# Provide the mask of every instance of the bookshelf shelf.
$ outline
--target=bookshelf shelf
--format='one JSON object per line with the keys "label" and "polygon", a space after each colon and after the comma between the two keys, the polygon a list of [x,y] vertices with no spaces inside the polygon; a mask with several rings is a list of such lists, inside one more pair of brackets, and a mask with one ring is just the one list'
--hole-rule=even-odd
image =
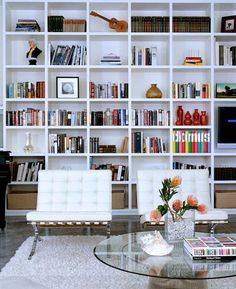
{"label": "bookshelf shelf", "polygon": [[[136,177],[138,169],[153,169],[172,168],[173,162],[214,168],[217,164],[227,165],[230,159],[236,159],[236,150],[217,150],[217,107],[222,106],[236,106],[236,98],[216,98],[216,83],[236,82],[236,66],[217,66],[215,59],[215,42],[234,43],[236,39],[236,33],[221,33],[221,20],[223,16],[236,15],[236,5],[233,0],[221,1],[217,0],[191,1],[167,0],[160,1],[156,0],[145,1],[135,0],[86,1],[42,0],[23,1],[19,0],[3,0],[3,60],[2,64],[3,82],[0,98],[0,110],[2,104],[3,116],[0,120],[3,124],[3,149],[12,151],[12,157],[21,161],[44,160],[46,169],[90,169],[91,163],[99,166],[108,164],[128,166],[129,181],[112,181],[113,189],[121,189],[123,185],[128,193],[128,208],[113,210],[113,214],[138,214],[134,203],[136,196]],[[181,17],[211,17],[211,32],[176,32],[174,24],[161,32],[135,32],[132,17],[169,17],[172,22],[176,16]],[[172,140],[173,132],[183,130],[210,130],[211,142],[210,153],[173,153]],[[87,49],[87,65],[49,65],[49,42],[55,48],[59,45],[85,45]],[[45,111],[45,126],[6,126],[5,111],[19,111],[30,107]],[[49,153],[48,146],[49,134],[65,134],[70,137],[82,136],[85,143],[85,153]],[[104,111],[108,109],[128,109],[128,126],[91,126],[91,111]],[[45,81],[45,98],[7,98],[9,84],[16,82],[34,82]],[[167,146],[166,153],[132,153],[132,136],[138,132],[143,132],[145,137],[163,138]],[[86,126],[49,126],[49,112],[55,110],[81,112],[87,110]],[[132,111],[169,111],[170,125],[162,126],[133,126]],[[48,16],[61,15],[66,19],[86,19],[86,32],[48,32]],[[172,81],[176,84],[198,83],[203,84],[210,83],[210,98],[173,98]],[[90,82],[96,84],[119,84],[128,83],[128,98],[90,98]],[[208,126],[176,126],[176,110],[179,105],[192,114],[195,109],[206,110],[208,115]],[[63,76],[79,77],[79,98],[56,98],[56,76]],[[139,48],[157,47],[157,62],[153,65],[132,65],[132,46]],[[127,32],[118,33],[108,27],[107,23],[89,14],[92,9],[107,17],[113,17],[127,21],[129,26]],[[37,64],[29,66],[25,56],[28,48],[27,40],[35,37],[42,52]],[[15,32],[17,19],[36,19],[41,28],[41,32]],[[105,145],[114,144],[119,149],[117,153],[91,153],[90,142],[91,137],[99,138],[99,143]],[[203,66],[183,66],[184,58],[190,55],[195,49],[203,59]],[[236,186],[236,182],[214,181],[214,170],[211,170],[212,174],[210,179],[212,207],[214,207],[214,186]],[[120,56],[122,65],[100,65],[100,59],[111,53]],[[35,152],[26,155],[23,151],[26,131],[31,133]],[[162,98],[146,98],[145,94],[152,84],[156,84],[162,92]],[[38,182],[12,182],[11,186],[23,188],[32,185],[36,186]],[[24,214],[28,211],[7,210],[8,214]],[[125,137],[129,138],[127,150],[122,151]],[[146,25],[146,31],[150,30]]]}
{"label": "bookshelf shelf", "polygon": [[28,186],[33,185],[38,185],[38,182],[21,182],[13,181],[10,183],[8,184],[12,186],[18,185],[17,186],[19,185],[20,186],[26,186],[24,185]]}

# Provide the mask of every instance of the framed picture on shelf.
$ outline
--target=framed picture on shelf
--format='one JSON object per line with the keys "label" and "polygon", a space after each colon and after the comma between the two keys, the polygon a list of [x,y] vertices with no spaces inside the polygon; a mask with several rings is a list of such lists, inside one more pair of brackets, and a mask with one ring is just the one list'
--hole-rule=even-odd
{"label": "framed picture on shelf", "polygon": [[75,98],[79,98],[79,77],[63,77],[59,76],[61,77],[56,77],[56,97],[59,98],[66,99]]}
{"label": "framed picture on shelf", "polygon": [[216,98],[236,98],[236,83],[217,83],[216,86]]}
{"label": "framed picture on shelf", "polygon": [[226,33],[232,33],[236,32],[236,15],[232,15],[234,16],[230,16],[222,17],[221,24],[221,32]]}

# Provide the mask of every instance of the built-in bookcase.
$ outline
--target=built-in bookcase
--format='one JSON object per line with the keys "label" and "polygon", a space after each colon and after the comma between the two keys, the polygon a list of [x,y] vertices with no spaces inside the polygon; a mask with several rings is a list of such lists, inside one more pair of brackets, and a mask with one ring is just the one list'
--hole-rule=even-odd
{"label": "built-in bookcase", "polygon": [[[106,164],[116,166],[128,167],[128,180],[112,182],[114,190],[123,190],[128,192],[125,209],[114,210],[114,214],[124,215],[137,213],[136,189],[137,171],[143,169],[171,169],[174,163],[181,163],[187,165],[210,167],[209,184],[211,188],[211,206],[215,207],[214,191],[222,188],[235,189],[236,179],[230,182],[214,180],[214,167],[234,166],[236,158],[236,150],[217,150],[217,108],[221,106],[236,106],[236,101],[232,98],[216,98],[215,83],[236,82],[236,66],[221,66],[217,64],[216,45],[234,45],[236,38],[236,33],[221,33],[221,17],[236,14],[236,4],[232,1],[205,0],[200,3],[196,1],[151,1],[88,1],[82,0],[78,3],[74,1],[7,1],[3,2],[3,96],[2,111],[0,101],[0,127],[3,123],[3,148],[11,151],[15,161],[45,161],[45,169],[90,169],[93,165],[100,166]],[[208,131],[211,139],[208,151],[198,152],[175,152],[172,142],[173,134],[179,131],[195,132]],[[81,45],[87,48],[87,62],[83,65],[50,65],[49,46],[57,47],[59,45]],[[84,153],[49,153],[49,137],[53,134],[65,134],[71,136],[83,136],[85,147]],[[7,126],[5,116],[7,111],[18,111],[30,108],[45,111],[45,124],[40,126]],[[91,126],[91,111],[107,111],[118,109],[128,110],[128,126]],[[45,82],[45,98],[8,98],[8,88],[10,83],[19,82],[33,82]],[[49,126],[49,112],[57,110],[78,111],[87,110],[87,124],[80,126]],[[48,17],[57,15],[86,20],[86,32],[48,32]],[[190,17],[210,17],[211,27],[210,32],[173,32],[173,17]],[[97,84],[128,83],[128,98],[90,98],[90,82]],[[133,17],[169,17],[169,28],[163,32],[134,32],[131,28]],[[133,110],[161,110],[169,113],[169,124],[148,126],[134,125],[132,121]],[[172,82],[177,84],[202,83],[210,85],[210,98],[174,98]],[[133,136],[140,131],[145,138],[156,137],[166,143],[166,150],[161,153],[134,153],[133,148]],[[56,98],[56,77],[79,77],[79,98],[71,99]],[[197,110],[208,112],[208,125],[196,126],[176,126],[178,106],[182,106],[184,112]],[[148,48],[155,47],[157,53],[155,65],[132,65],[132,50],[134,46],[138,48]],[[128,22],[128,32],[118,33],[108,27],[108,23],[96,17],[90,16],[92,9],[108,18],[114,17]],[[29,66],[26,54],[30,37],[36,39],[38,46],[44,52],[38,57],[37,66]],[[15,26],[18,19],[36,19],[41,28],[41,32],[15,32]],[[118,153],[92,153],[90,149],[90,138],[99,138],[100,144],[107,145],[115,145]],[[201,55],[204,64],[200,66],[183,66],[184,58],[192,53]],[[99,65],[102,57],[111,53],[120,56],[121,65]],[[147,99],[144,94],[155,82],[162,92],[162,99]],[[25,132],[31,132],[34,151],[30,154],[24,154]],[[37,183],[14,183],[10,185],[11,190],[27,187],[36,189]],[[128,137],[128,152],[122,152],[123,140]],[[24,211],[8,211],[9,214],[27,213]],[[235,212],[235,208],[228,211]]]}

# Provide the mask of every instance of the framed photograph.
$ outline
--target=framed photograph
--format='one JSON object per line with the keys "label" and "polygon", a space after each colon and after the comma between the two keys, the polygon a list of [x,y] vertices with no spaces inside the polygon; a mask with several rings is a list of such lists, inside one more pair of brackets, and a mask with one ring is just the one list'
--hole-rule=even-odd
{"label": "framed photograph", "polygon": [[236,32],[236,15],[232,15],[234,16],[230,16],[222,17],[221,26],[221,32],[228,33],[232,32],[232,33]]}
{"label": "framed photograph", "polygon": [[68,98],[79,98],[79,78],[77,77],[56,77],[56,97],[59,98],[67,99]]}
{"label": "framed photograph", "polygon": [[216,98],[236,98],[236,83],[217,83],[216,86]]}

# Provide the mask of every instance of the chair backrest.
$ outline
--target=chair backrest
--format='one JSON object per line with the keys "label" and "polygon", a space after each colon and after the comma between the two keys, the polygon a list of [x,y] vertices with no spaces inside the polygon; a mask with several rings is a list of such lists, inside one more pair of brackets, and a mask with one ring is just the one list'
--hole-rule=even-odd
{"label": "chair backrest", "polygon": [[40,170],[38,178],[38,187],[37,210],[42,211],[85,211],[92,212],[96,211],[111,212],[112,183],[111,185],[112,178],[110,170],[93,170],[89,171],[75,170]]}
{"label": "chair backrest", "polygon": [[178,175],[182,177],[182,183],[177,193],[172,199],[173,200],[177,198],[185,200],[189,194],[194,195],[199,199],[199,203],[203,203],[209,207],[210,207],[210,197],[209,178],[209,174],[207,169],[202,169],[200,170],[146,170],[138,171],[137,176],[137,194],[138,210],[140,215],[147,213],[156,208],[160,204],[164,204],[160,196],[159,191],[162,187],[162,181],[166,178],[171,178]]}

